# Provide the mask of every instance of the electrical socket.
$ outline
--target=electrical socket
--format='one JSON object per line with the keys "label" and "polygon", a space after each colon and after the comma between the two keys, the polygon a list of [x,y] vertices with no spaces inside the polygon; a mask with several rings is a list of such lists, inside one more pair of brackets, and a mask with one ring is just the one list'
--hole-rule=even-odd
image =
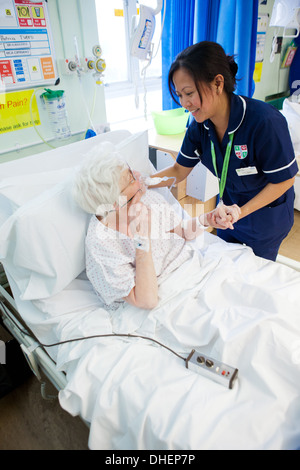
{"label": "electrical socket", "polygon": [[275,54],[280,54],[282,50],[282,47],[283,37],[277,37],[276,39],[276,43]]}

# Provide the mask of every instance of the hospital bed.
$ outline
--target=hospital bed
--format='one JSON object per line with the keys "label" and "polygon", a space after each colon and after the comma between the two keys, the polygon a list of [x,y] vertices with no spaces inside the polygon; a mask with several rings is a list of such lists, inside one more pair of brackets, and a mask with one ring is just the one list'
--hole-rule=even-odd
{"label": "hospital bed", "polygon": [[[4,324],[21,345],[24,353],[41,383],[43,395],[48,398],[43,381],[44,374],[55,386],[61,406],[73,416],[80,416],[89,426],[89,449],[130,450],[263,449],[297,449],[300,445],[300,301],[300,269],[298,263],[282,258],[278,264],[255,257],[250,248],[229,244],[208,233],[191,244],[191,259],[166,279],[160,287],[160,302],[152,312],[125,305],[112,314],[101,305],[85,275],[84,265],[84,240],[89,219],[75,204],[70,193],[73,172],[90,148],[105,140],[110,140],[118,147],[132,167],[146,174],[154,172],[148,158],[147,133],[130,134],[126,131],[116,131],[30,157],[2,164],[0,187],[0,260],[3,266],[0,290],[0,309]],[[232,389],[188,368],[187,358],[193,350],[238,369],[240,374]],[[189,217],[166,189],[159,190],[183,217]]]}

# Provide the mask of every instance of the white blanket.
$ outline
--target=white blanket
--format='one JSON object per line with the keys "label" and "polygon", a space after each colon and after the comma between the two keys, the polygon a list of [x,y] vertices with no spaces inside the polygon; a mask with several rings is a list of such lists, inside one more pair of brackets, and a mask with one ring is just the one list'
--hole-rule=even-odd
{"label": "white blanket", "polygon": [[[185,368],[185,361],[150,340],[114,337],[98,338],[64,344],[58,348],[56,359],[59,367],[67,372],[68,385],[60,394],[60,402],[63,408],[73,415],[80,415],[91,424],[89,444],[90,449],[138,449],[185,450],[208,449],[297,449],[300,445],[300,275],[289,268],[255,257],[249,248],[227,244],[215,237],[215,242],[200,251],[196,249],[186,263],[169,277],[160,288],[160,304],[150,312],[125,305],[109,318],[107,313],[93,302],[93,295],[87,280],[76,280],[77,302],[72,285],[58,296],[41,302],[38,306],[48,312],[46,319],[61,340],[110,332],[139,334],[154,338],[171,348],[185,358],[193,348],[239,369],[239,378],[232,391]],[[66,301],[67,291],[72,299]]]}

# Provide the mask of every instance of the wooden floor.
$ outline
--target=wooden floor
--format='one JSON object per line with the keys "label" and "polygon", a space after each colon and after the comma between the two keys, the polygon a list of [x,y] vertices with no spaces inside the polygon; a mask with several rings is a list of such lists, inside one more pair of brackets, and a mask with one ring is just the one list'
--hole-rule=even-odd
{"label": "wooden floor", "polygon": [[295,210],[295,218],[294,225],[291,231],[287,237],[283,242],[280,249],[279,253],[284,256],[295,260],[300,262],[300,212]]}
{"label": "wooden floor", "polygon": [[[50,402],[43,399],[40,392],[40,384],[34,375],[33,375],[20,386],[2,398],[0,400],[0,450],[88,450],[88,428],[78,417],[74,418],[61,408],[57,399]],[[51,384],[45,379],[47,384],[46,391],[48,395],[57,395],[57,392]],[[0,338],[4,341],[11,339],[10,335],[0,326]]]}
{"label": "wooden floor", "polygon": [[[88,450],[88,427],[78,418],[73,418],[61,409],[57,400],[53,402],[44,401],[40,393],[40,385],[36,378],[33,376],[22,385],[0,400],[0,450]],[[300,212],[295,211],[295,225],[281,247],[280,254],[300,262]],[[9,337],[0,326],[0,339],[5,340]],[[53,393],[54,391],[49,384],[49,392]]]}

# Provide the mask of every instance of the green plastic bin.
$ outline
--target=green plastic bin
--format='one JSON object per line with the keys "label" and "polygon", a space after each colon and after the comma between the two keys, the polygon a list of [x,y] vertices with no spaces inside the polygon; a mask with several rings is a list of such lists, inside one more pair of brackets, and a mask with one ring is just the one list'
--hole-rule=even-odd
{"label": "green plastic bin", "polygon": [[157,133],[161,135],[173,135],[181,133],[185,131],[187,123],[189,117],[189,113],[183,108],[176,108],[178,109],[169,110],[158,112],[152,112],[152,117],[154,122],[155,128]]}

